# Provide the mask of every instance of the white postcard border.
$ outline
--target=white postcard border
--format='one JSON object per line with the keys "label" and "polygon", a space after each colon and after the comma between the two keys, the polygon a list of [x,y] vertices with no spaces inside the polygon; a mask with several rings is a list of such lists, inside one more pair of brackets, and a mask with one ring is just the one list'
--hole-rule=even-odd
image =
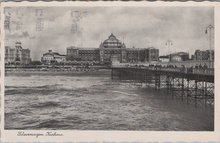
{"label": "white postcard border", "polygon": [[[220,96],[219,98],[220,90],[217,88],[220,87],[220,75],[217,73],[220,73],[220,49],[217,47],[220,47],[220,39],[219,41],[220,33],[220,3],[214,2],[199,2],[201,3],[193,2],[107,2],[101,1],[99,2],[18,2],[20,3],[12,2],[6,2],[1,3],[1,29],[2,34],[1,41],[1,88],[1,122],[1,140],[4,142],[27,142],[46,141],[65,142],[69,141],[74,142],[110,142],[121,142],[125,141],[134,142],[161,142],[170,141],[174,142],[181,141],[188,141],[186,142],[197,141],[205,142],[212,141],[220,141],[220,122],[219,124],[220,116]],[[201,132],[193,131],[194,132],[188,131],[96,131],[64,130],[54,130],[50,131],[44,130],[4,130],[4,47],[4,20],[3,11],[4,7],[10,6],[14,6],[18,7],[23,6],[53,6],[80,6],[87,7],[100,6],[100,7],[104,6],[108,7],[113,6],[128,6],[126,7],[141,6],[139,7],[148,6],[154,7],[169,6],[171,7],[176,6],[187,6],[204,7],[209,6],[215,8],[215,124],[215,131],[199,131]],[[34,136],[18,136],[18,132],[24,132],[28,134],[39,134]],[[62,134],[62,136],[45,136],[48,132],[55,132],[58,134]],[[42,137],[40,134],[45,134]]]}

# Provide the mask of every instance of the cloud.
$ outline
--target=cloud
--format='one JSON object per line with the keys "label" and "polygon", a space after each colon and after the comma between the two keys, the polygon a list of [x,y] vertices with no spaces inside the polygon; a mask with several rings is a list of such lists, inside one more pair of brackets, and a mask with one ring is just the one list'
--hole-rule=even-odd
{"label": "cloud", "polygon": [[[214,9],[211,7],[64,7],[60,8],[56,7],[40,7],[44,12],[43,16],[44,30],[36,32],[36,24],[35,8],[31,7],[27,7],[20,10],[23,15],[22,19],[23,25],[23,29],[20,31],[12,30],[12,32],[5,36],[13,42],[18,39],[22,39],[24,46],[31,49],[32,57],[36,59],[40,59],[41,55],[49,49],[65,54],[66,52],[66,47],[73,45],[76,46],[80,46],[90,48],[98,48],[100,42],[105,40],[112,32],[129,47],[146,48],[149,46],[154,46],[160,49],[161,54],[168,52],[165,46],[165,42],[170,39],[174,42],[173,51],[186,51],[193,53],[197,48],[206,49],[209,41],[204,33],[205,28],[210,24],[214,24]],[[74,17],[71,17],[71,11],[87,12],[78,22],[74,22]]]}
{"label": "cloud", "polygon": [[27,31],[23,32],[19,31],[17,32],[8,34],[7,37],[7,38],[12,39],[18,38],[16,39],[29,38],[30,37],[29,33]]}

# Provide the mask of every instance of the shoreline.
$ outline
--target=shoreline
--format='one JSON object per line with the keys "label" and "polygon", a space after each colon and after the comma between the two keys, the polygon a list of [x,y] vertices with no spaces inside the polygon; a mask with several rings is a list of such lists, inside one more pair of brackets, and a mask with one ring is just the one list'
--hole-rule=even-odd
{"label": "shoreline", "polygon": [[80,76],[110,76],[111,74],[111,70],[109,69],[100,69],[96,70],[77,70],[79,71],[75,70],[45,70],[47,71],[39,70],[17,70],[5,71],[5,76],[22,76],[39,75],[63,75]]}

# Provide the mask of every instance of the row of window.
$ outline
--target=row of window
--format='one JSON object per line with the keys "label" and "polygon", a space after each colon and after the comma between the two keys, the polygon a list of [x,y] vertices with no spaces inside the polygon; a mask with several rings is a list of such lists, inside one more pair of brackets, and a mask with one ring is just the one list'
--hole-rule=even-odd
{"label": "row of window", "polygon": [[[98,50],[79,50],[78,53],[81,54],[98,54],[101,52]],[[104,50],[104,53],[108,54],[109,53],[120,53],[123,51],[121,50]],[[129,51],[125,51],[125,53],[129,53],[130,55],[130,53],[139,54],[145,54],[145,52],[143,51],[133,51],[127,50]],[[75,54],[77,54],[76,50],[67,50],[67,55],[70,55],[74,53]],[[150,50],[150,53],[153,54],[158,54],[158,50]]]}
{"label": "row of window", "polygon": [[[83,54],[79,54],[79,56],[72,56],[75,57],[94,57],[98,58],[101,56],[98,54],[94,54],[88,53],[90,54],[86,53],[86,55],[84,52]],[[129,59],[129,57],[133,57],[138,58],[139,57],[140,58],[144,58],[146,57],[142,54],[134,53],[127,53],[126,55]],[[122,55],[120,54],[104,54],[103,57],[114,55]],[[157,55],[151,55],[151,58],[158,57]]]}

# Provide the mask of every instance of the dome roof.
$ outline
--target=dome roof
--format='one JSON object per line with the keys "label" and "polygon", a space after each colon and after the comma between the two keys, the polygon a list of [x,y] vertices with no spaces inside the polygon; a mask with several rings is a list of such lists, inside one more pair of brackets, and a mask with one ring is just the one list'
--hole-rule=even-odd
{"label": "dome roof", "polygon": [[107,39],[103,42],[103,46],[106,48],[121,48],[122,47],[122,43],[111,33],[111,35],[107,38],[109,39]]}
{"label": "dome roof", "polygon": [[119,40],[111,33],[112,34],[108,37],[109,38],[105,40],[104,43],[109,42],[119,42]]}

